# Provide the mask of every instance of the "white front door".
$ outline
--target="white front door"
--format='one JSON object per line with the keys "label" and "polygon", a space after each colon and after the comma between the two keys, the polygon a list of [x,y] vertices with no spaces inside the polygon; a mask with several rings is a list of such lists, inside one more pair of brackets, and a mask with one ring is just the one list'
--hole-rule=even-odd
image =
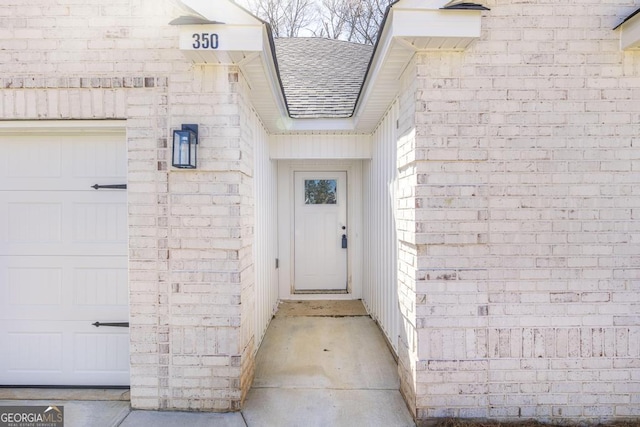
{"label": "white front door", "polygon": [[295,172],[294,177],[294,212],[294,292],[320,293],[327,292],[347,292],[347,252],[348,248],[347,209],[347,175],[345,171],[338,172]]}
{"label": "white front door", "polygon": [[0,344],[0,385],[129,385],[129,336],[127,327],[94,327],[93,322],[119,323],[128,321],[127,238],[127,218],[126,191],[122,189],[93,189],[93,185],[126,184],[126,150],[124,133],[86,134],[17,134],[0,136],[0,150],[13,155],[0,157]]}

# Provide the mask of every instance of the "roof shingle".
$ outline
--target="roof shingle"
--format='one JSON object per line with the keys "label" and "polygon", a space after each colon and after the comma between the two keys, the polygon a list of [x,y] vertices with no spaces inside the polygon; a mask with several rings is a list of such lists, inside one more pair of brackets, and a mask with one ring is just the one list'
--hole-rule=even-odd
{"label": "roof shingle", "polygon": [[291,118],[344,118],[351,117],[373,50],[373,46],[329,39],[308,37],[310,38],[281,38],[275,39],[276,54],[282,83]]}

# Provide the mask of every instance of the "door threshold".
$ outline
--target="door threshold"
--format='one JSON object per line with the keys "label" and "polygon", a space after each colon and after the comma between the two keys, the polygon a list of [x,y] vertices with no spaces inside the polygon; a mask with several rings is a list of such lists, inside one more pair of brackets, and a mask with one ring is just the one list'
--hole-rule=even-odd
{"label": "door threshold", "polygon": [[311,300],[305,301],[295,300],[283,301],[279,301],[277,312],[274,317],[346,317],[369,316],[361,300]]}
{"label": "door threshold", "polygon": [[333,295],[338,294],[342,295],[350,293],[346,290],[297,290],[293,292],[293,295],[327,295]]}

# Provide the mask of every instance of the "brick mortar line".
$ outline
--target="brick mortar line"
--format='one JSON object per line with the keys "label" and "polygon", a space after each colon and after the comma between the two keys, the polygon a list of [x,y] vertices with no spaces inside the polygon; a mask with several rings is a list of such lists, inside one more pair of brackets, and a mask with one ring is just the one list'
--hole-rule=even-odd
{"label": "brick mortar line", "polygon": [[135,76],[133,77],[60,77],[56,78],[38,77],[10,77],[0,78],[0,88],[9,89],[82,89],[80,88],[94,89],[98,88],[105,89],[168,87],[168,78],[163,76]]}

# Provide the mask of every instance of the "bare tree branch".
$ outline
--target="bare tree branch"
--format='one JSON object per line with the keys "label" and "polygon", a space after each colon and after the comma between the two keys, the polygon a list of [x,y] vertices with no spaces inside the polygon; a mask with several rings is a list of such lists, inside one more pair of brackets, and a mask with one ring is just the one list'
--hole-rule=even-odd
{"label": "bare tree branch", "polygon": [[288,0],[285,10],[285,18],[287,34],[288,37],[297,37],[302,29],[308,29],[317,22],[316,13],[316,8],[314,0]]}
{"label": "bare tree branch", "polygon": [[253,0],[249,2],[249,10],[257,16],[270,23],[273,33],[275,37],[297,37],[303,29],[310,29],[313,25],[317,23],[316,12],[316,6],[314,0]]}
{"label": "bare tree branch", "polygon": [[350,22],[352,29],[353,36],[348,40],[368,44],[375,44],[378,34],[386,9],[392,0],[351,0],[353,14]]}
{"label": "bare tree branch", "polygon": [[349,18],[349,3],[344,0],[322,0],[319,16],[321,21],[321,27],[323,31],[319,36],[333,39],[337,39],[343,37],[347,26],[347,22]]}
{"label": "bare tree branch", "polygon": [[344,40],[367,44],[375,44],[381,24],[388,5],[394,0],[248,0],[250,10],[259,17],[270,23],[275,37],[295,37],[303,33],[311,34],[320,37]]}

